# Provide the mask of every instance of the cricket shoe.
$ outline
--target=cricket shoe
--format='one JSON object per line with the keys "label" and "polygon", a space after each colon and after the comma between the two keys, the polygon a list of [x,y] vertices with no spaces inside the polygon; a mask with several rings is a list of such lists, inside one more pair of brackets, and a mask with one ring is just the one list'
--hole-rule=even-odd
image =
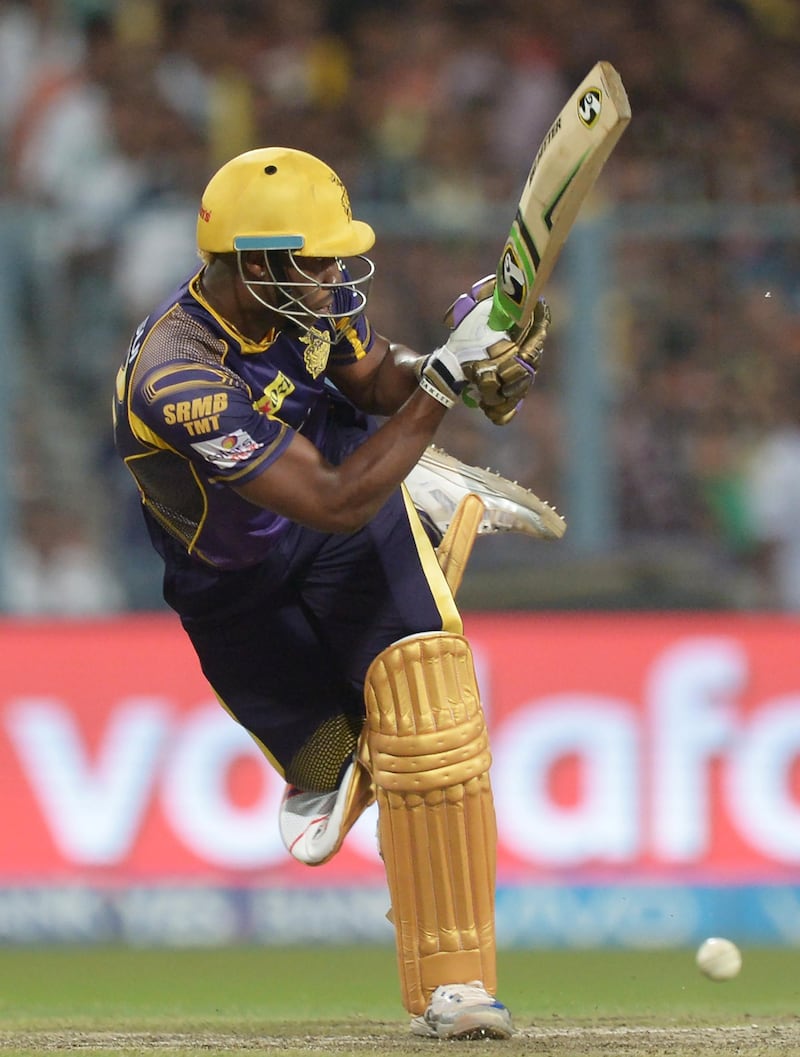
{"label": "cricket shoe", "polygon": [[367,774],[363,767],[354,759],[346,770],[338,789],[323,793],[305,792],[292,785],[286,785],[279,809],[279,831],[285,847],[295,859],[307,865],[321,865],[337,852],[350,828],[374,799],[374,792]]}
{"label": "cricket shoe", "polygon": [[484,503],[484,512],[478,532],[484,534],[504,531],[521,533],[539,539],[561,539],[566,529],[566,523],[557,511],[529,490],[489,470],[467,465],[441,449],[429,445],[404,482],[416,508],[441,534],[445,533],[461,500],[469,493],[477,495]]}
{"label": "cricket shoe", "polygon": [[503,1004],[489,994],[478,980],[467,984],[441,985],[434,990],[424,1015],[413,1018],[410,1030],[414,1035],[450,1040],[508,1039],[515,1033],[509,1011]]}

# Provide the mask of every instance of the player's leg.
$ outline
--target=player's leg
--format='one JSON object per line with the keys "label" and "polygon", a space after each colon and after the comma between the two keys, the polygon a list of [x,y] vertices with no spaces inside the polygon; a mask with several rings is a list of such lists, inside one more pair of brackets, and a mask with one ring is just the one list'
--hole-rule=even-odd
{"label": "player's leg", "polygon": [[[444,626],[461,629],[461,622],[451,596],[452,584],[443,572],[426,535],[406,497],[398,492],[375,522],[358,534],[326,537],[314,554],[312,563],[304,565],[303,600],[338,669],[343,672],[362,703],[361,719],[363,724],[363,674],[376,653],[411,629],[421,627],[439,630]],[[310,866],[327,862],[338,850],[350,828],[376,797],[371,775],[365,766],[363,736],[348,762],[337,789],[319,792],[295,785],[287,785],[279,815],[280,834],[293,857]],[[465,549],[457,544],[451,532],[446,565],[450,576],[459,579],[466,559]],[[312,736],[302,750],[311,756],[326,749]],[[327,730],[322,726],[318,732],[323,741]]]}
{"label": "player's leg", "polygon": [[[284,793],[279,814],[279,825],[282,838],[287,848],[296,859],[308,865],[319,865],[328,861],[339,849],[346,835],[363,812],[374,801],[375,795],[371,774],[364,762],[363,743],[342,778],[339,788],[332,792],[314,793],[289,785]],[[484,502],[474,494],[466,493],[459,502],[457,509],[443,535],[424,522],[424,513],[418,509],[426,534],[437,544],[436,556],[450,592],[455,596],[461,583],[484,512]]]}
{"label": "player's leg", "polygon": [[414,1032],[443,1038],[508,1037],[513,1031],[508,1010],[496,999],[495,896],[496,827],[489,771],[491,759],[486,728],[469,645],[462,636],[440,632],[409,636],[387,648],[376,659],[368,672],[366,690],[368,758],[378,798],[380,842],[391,896],[403,1000],[407,1010],[418,1015],[411,1025]]}
{"label": "player's leg", "polygon": [[[362,533],[326,541],[305,587],[328,642],[352,681],[365,681],[367,762],[377,791],[381,845],[391,896],[403,1000],[410,1012],[420,1015],[413,1025],[416,1031],[443,1037],[477,1035],[505,1037],[512,1031],[508,1011],[493,997],[496,984],[494,905],[496,838],[486,728],[468,644],[461,634],[461,620],[432,545],[406,495],[396,495]],[[330,590],[348,564],[352,570],[352,591]]]}
{"label": "player's leg", "polygon": [[186,560],[173,562],[165,594],[180,616],[197,654],[205,676],[226,709],[253,735],[277,771],[290,783],[312,792],[324,793],[336,790],[357,746],[363,727],[364,707],[360,689],[344,678],[320,635],[318,624],[298,595],[294,583],[324,536],[301,529],[268,560],[243,570],[221,573]]}
{"label": "player's leg", "polygon": [[[319,546],[319,537],[298,530],[299,539],[290,551],[282,551],[279,562],[268,562],[247,572],[206,577],[201,615],[183,619],[204,672],[222,705],[246,728],[287,784],[279,812],[279,831],[288,851],[308,866],[324,863],[336,853],[350,828],[375,798],[370,775],[357,758],[364,725],[363,697],[360,690],[342,677],[319,633],[318,624],[289,585],[293,568],[308,561],[307,551]],[[184,600],[184,615],[191,605]]]}

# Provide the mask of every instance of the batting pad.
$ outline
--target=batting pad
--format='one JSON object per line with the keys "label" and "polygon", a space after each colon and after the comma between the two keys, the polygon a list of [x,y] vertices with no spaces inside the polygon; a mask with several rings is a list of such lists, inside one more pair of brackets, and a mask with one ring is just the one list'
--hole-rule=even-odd
{"label": "batting pad", "polygon": [[379,808],[379,835],[392,904],[403,1003],[411,1014],[423,1013],[436,986],[479,980],[492,995],[496,989],[495,911],[496,825],[489,773],[491,754],[469,645],[465,638],[444,631],[404,638],[383,651],[371,664],[366,677],[367,750]]}

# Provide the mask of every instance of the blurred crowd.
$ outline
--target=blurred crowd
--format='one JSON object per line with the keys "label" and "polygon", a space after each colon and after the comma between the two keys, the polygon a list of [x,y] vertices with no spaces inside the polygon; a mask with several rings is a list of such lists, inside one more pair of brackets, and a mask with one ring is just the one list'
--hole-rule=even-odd
{"label": "blurred crowd", "polygon": [[[603,362],[609,407],[608,449],[614,492],[614,548],[596,556],[571,554],[567,538],[557,557],[525,552],[534,578],[564,585],[573,604],[598,605],[605,570],[616,569],[615,604],[668,605],[670,593],[659,572],[692,583],[676,604],[800,610],[800,5],[794,0],[564,0],[542,4],[531,0],[416,0],[401,5],[368,0],[9,0],[0,3],[0,229],[3,247],[1,309],[12,314],[14,345],[0,350],[5,379],[15,379],[1,402],[8,491],[2,605],[7,612],[90,614],[159,607],[158,568],[144,535],[133,486],[112,451],[108,408],[114,376],[135,325],[197,263],[193,232],[199,194],[214,169],[253,145],[285,144],[317,153],[343,176],[357,212],[379,231],[370,315],[377,329],[422,351],[442,340],[441,314],[456,295],[493,267],[535,147],[572,90],[598,58],[609,59],[622,73],[635,115],[597,190],[621,219],[613,246],[613,294],[606,305]],[[561,322],[580,310],[558,273],[552,286],[554,329],[535,391],[513,425],[500,431],[464,407],[451,414],[439,439],[458,456],[497,468],[563,506],[566,451]],[[502,552],[486,550],[485,564],[497,563]]]}

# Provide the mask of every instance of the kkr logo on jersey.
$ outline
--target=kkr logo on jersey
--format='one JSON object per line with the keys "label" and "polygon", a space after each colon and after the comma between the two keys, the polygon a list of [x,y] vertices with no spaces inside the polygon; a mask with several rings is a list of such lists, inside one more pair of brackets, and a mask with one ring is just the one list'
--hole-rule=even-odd
{"label": "kkr logo on jersey", "polygon": [[276,415],[279,411],[287,397],[295,390],[295,386],[291,380],[281,372],[278,372],[276,378],[265,387],[263,391],[264,395],[254,405],[256,409],[267,416]]}
{"label": "kkr logo on jersey", "polygon": [[331,339],[329,334],[312,327],[307,334],[298,339],[306,346],[304,353],[304,363],[309,374],[315,379],[323,372],[327,364],[330,352]]}

